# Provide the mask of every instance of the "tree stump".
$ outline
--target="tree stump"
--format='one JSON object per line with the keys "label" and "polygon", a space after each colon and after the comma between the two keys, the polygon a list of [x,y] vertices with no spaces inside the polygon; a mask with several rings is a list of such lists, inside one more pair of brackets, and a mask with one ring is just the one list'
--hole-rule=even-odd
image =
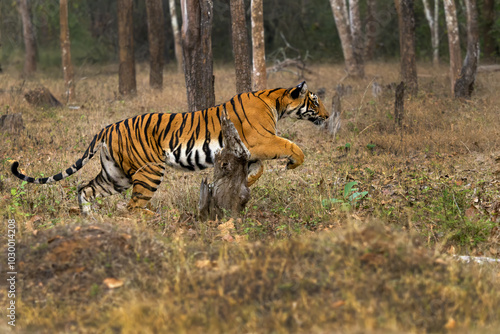
{"label": "tree stump", "polygon": [[396,87],[395,98],[395,114],[394,116],[395,122],[400,128],[402,125],[402,123],[404,115],[404,98],[405,86],[404,82],[402,82]]}
{"label": "tree stump", "polygon": [[199,211],[199,216],[201,220],[214,220],[222,217],[227,213],[234,215],[238,215],[244,208],[250,197],[250,190],[247,185],[249,151],[242,142],[236,129],[233,124],[227,117],[225,109],[221,115],[221,122],[224,144],[224,148],[215,154],[214,171],[214,180],[210,185],[205,178],[202,182],[200,189],[200,197],[198,205]]}
{"label": "tree stump", "polygon": [[62,105],[52,94],[47,88],[43,87],[28,91],[25,95],[25,98],[28,103],[35,106],[40,107],[61,107]]}
{"label": "tree stump", "polygon": [[21,113],[16,113],[14,114],[9,114],[0,116],[0,132],[6,132],[14,134],[19,134],[22,129],[23,131],[24,127]]}
{"label": "tree stump", "polygon": [[328,133],[335,137],[341,127],[341,117],[340,119],[341,111],[341,100],[340,95],[337,93],[333,95],[332,100],[332,110],[331,114],[325,124],[327,129]]}

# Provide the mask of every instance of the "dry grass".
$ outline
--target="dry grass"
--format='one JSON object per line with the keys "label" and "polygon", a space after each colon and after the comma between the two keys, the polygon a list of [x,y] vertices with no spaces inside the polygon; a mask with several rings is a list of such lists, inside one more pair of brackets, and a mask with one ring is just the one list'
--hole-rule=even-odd
{"label": "dry grass", "polygon": [[[405,101],[406,112],[403,131],[394,127],[392,92],[375,99],[370,92],[372,79],[385,85],[398,80],[398,65],[381,63],[367,66],[367,80],[345,80],[342,68],[316,64],[307,80],[310,90],[326,87],[328,107],[336,84],[352,85],[352,95],[343,98],[342,129],[335,139],[308,123],[281,121],[280,134],[296,142],[306,153],[305,165],[294,171],[284,171],[284,161],[267,163],[267,172],[252,190],[252,197],[241,220],[201,223],[195,219],[200,180],[212,172],[193,174],[170,170],[152,202],[158,216],[148,220],[127,213],[123,208],[129,195],[112,196],[96,203],[94,218],[86,222],[75,212],[77,184],[96,176],[100,167],[98,160],[89,163],[80,173],[53,186],[22,185],[9,174],[10,159],[20,160],[20,165],[30,176],[51,175],[66,168],[82,155],[94,134],[104,126],[127,117],[151,111],[180,112],[186,109],[184,77],[169,70],[165,74],[165,89],[159,92],[148,89],[147,67],[139,65],[137,98],[121,100],[116,98],[117,82],[116,68],[80,68],[77,89],[79,110],[33,108],[23,100],[21,92],[43,84],[59,98],[63,89],[62,80],[42,74],[25,83],[13,73],[1,73],[0,113],[22,112],[26,128],[19,137],[1,133],[0,210],[5,222],[14,217],[19,224],[18,239],[22,291],[18,301],[19,326],[26,332],[273,332],[438,332],[454,326],[457,332],[493,333],[498,325],[500,302],[498,267],[459,264],[447,254],[500,255],[500,213],[499,166],[494,159],[500,156],[500,73],[479,73],[473,101],[461,102],[449,98],[447,68],[420,67],[420,94]],[[234,96],[234,74],[232,68],[218,68],[215,74],[217,103]],[[289,87],[300,80],[285,72],[269,77],[269,87]],[[369,192],[358,202],[343,196],[346,183],[357,181],[356,192]],[[124,286],[109,290],[102,280],[111,277],[123,280]],[[0,295],[2,305],[7,296]]]}

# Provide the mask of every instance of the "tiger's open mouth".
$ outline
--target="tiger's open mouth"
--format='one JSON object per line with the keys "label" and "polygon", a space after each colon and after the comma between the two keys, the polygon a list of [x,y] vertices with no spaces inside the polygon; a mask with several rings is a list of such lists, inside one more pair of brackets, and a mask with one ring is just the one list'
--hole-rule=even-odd
{"label": "tiger's open mouth", "polygon": [[313,121],[314,124],[318,126],[320,126],[324,125],[327,119],[327,116],[326,118],[322,117],[318,117],[317,119]]}

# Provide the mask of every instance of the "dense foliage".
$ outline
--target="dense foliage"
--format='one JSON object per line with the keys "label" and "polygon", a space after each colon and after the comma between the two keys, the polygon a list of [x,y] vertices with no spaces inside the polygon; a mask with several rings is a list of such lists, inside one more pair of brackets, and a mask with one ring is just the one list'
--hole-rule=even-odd
{"label": "dense foliage", "polygon": [[[282,58],[285,52],[287,57],[309,57],[316,61],[342,62],[342,54],[329,0],[302,0],[298,1],[276,0],[265,1],[264,13],[266,36],[266,52],[270,61]],[[118,50],[116,1],[94,1],[76,0],[69,3],[69,21],[72,44],[73,61],[76,65],[113,62],[117,60]],[[39,50],[38,60],[42,67],[59,66],[60,62],[59,41],[59,2],[55,0],[32,0],[30,2]],[[17,2],[13,0],[0,2],[0,62],[5,65],[21,66],[23,50],[21,19],[17,9]],[[397,57],[399,53],[397,23],[397,15],[392,0],[377,1],[377,10],[375,14],[375,25],[378,29],[375,56],[383,59]],[[215,60],[221,62],[232,60],[230,11],[228,0],[214,0],[213,42]],[[144,1],[135,0],[134,5],[134,31],[136,56],[137,60],[146,60],[148,56],[147,33],[147,19]],[[415,1],[417,55],[423,61],[431,58],[430,30],[425,18],[422,1]],[[164,0],[167,61],[174,61],[174,45],[170,17],[168,13],[168,2]],[[447,42],[443,9],[440,7],[440,55],[447,57]],[[466,41],[464,6],[462,2],[457,2],[458,19],[460,24],[462,45],[465,50]],[[482,30],[481,39],[486,33],[494,34],[498,56],[500,41],[500,18],[498,14],[492,30],[488,32]],[[484,25],[482,18],[483,0],[479,0],[478,4],[480,23]],[[361,0],[361,10],[362,20],[366,18],[366,3]],[[500,2],[496,1],[496,14],[500,9]],[[286,48],[285,40],[296,49]],[[178,3],[177,13],[181,21],[180,8]],[[247,23],[250,29],[249,11],[247,13]]]}

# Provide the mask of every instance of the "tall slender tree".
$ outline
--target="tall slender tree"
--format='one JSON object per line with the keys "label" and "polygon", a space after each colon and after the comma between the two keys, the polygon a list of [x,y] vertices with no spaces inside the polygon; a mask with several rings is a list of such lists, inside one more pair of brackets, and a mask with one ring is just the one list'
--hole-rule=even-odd
{"label": "tall slender tree", "polygon": [[163,77],[164,55],[165,38],[163,4],[161,0],[146,0],[146,5],[148,28],[148,36],[150,59],[150,87],[160,89],[163,87]]}
{"label": "tall slender tree", "polygon": [[439,0],[434,0],[434,9],[432,10],[430,5],[429,0],[423,0],[425,15],[429,25],[431,32],[431,41],[433,52],[433,64],[436,65],[439,63],[439,20],[438,22],[439,16]]}
{"label": "tall slender tree", "polygon": [[356,77],[364,77],[363,48],[364,45],[361,36],[361,27],[359,9],[359,0],[349,0],[349,9],[346,0],[330,0],[331,7],[341,42],[347,73],[351,76]]}
{"label": "tall slender tree", "polygon": [[467,16],[467,52],[465,60],[458,79],[456,81],[454,88],[454,93],[455,97],[464,98],[470,98],[473,91],[479,59],[479,31],[477,18],[478,16],[476,4],[476,0],[465,0]]}
{"label": "tall slender tree", "polygon": [[133,0],[118,0],[118,23],[119,45],[119,93],[123,95],[136,94],[136,77],[134,52],[133,33]]}
{"label": "tall slender tree", "polygon": [[176,60],[179,72],[182,72],[183,68],[183,59],[182,50],[181,35],[178,22],[176,7],[175,0],[169,0],[169,8],[171,20],[171,24],[173,33],[174,41],[174,47]]}
{"label": "tall slender tree", "polygon": [[399,22],[400,50],[401,56],[401,76],[409,93],[414,96],[418,91],[418,85],[416,61],[415,42],[415,18],[413,4],[413,0],[395,0],[396,6],[398,12]]}
{"label": "tall slender tree", "polygon": [[452,96],[454,93],[454,88],[457,77],[458,78],[462,64],[461,55],[458,24],[457,21],[456,8],[454,0],[443,0],[445,12],[448,39],[450,59],[450,74],[451,90]]}
{"label": "tall slender tree", "polygon": [[212,47],[211,38],[211,33],[213,14],[213,2],[210,0],[181,0],[181,7],[183,20],[182,25],[182,38],[184,67],[187,93],[188,107],[189,111],[199,110],[213,106],[215,102]]}
{"label": "tall slender tree", "polygon": [[495,0],[484,0],[482,10],[484,23],[483,26],[484,52],[485,57],[489,58],[493,56],[495,52],[495,41],[493,28],[495,23]]}
{"label": "tall slender tree", "polygon": [[63,74],[66,88],[66,92],[67,102],[73,101],[75,97],[75,90],[74,73],[71,58],[71,52],[70,35],[68,21],[68,4],[67,0],[60,0],[60,40],[61,46],[62,60]]}
{"label": "tall slender tree", "polygon": [[374,54],[376,43],[376,38],[378,31],[379,24],[374,17],[377,10],[376,4],[377,6],[376,0],[367,0],[367,16],[365,22],[365,33],[366,39],[365,37],[364,61],[368,61],[372,59]]}
{"label": "tall slender tree", "polygon": [[249,45],[246,22],[245,15],[244,0],[230,0],[231,17],[232,25],[232,44],[235,63],[236,85],[236,92],[238,93],[248,92],[252,90],[251,81],[251,67],[249,51]]}
{"label": "tall slender tree", "polygon": [[267,84],[267,79],[265,57],[264,29],[263,10],[263,0],[251,0],[251,9],[252,43],[253,64],[252,77],[252,86],[254,90],[261,90],[266,88]]}
{"label": "tall slender tree", "polygon": [[27,75],[31,75],[36,71],[37,67],[36,61],[37,49],[35,36],[34,29],[31,18],[31,12],[28,0],[18,0],[18,6],[20,14],[22,19],[23,33],[23,37],[25,49],[24,74]]}

